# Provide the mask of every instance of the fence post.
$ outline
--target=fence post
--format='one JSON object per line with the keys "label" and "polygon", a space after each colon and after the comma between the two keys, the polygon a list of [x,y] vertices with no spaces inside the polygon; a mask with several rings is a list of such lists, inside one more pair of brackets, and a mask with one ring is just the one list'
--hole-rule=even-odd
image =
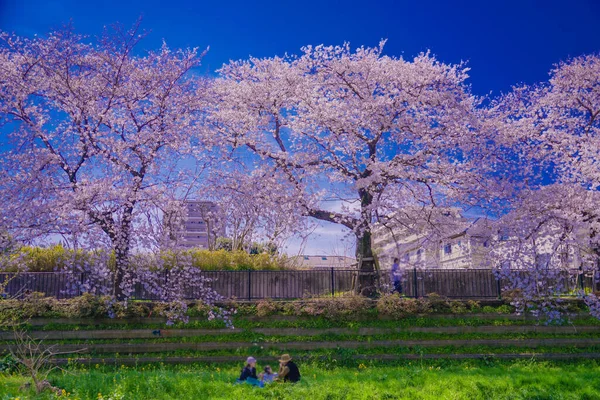
{"label": "fence post", "polygon": [[335,288],[334,283],[334,269],[332,266],[331,271],[331,289],[332,297],[334,297],[335,291],[334,293]]}
{"label": "fence post", "polygon": [[418,298],[417,274],[417,270],[415,267],[413,270],[413,275],[414,293],[414,297],[417,298]]}
{"label": "fence post", "polygon": [[248,271],[248,300],[251,301],[251,274],[252,270],[250,268]]}

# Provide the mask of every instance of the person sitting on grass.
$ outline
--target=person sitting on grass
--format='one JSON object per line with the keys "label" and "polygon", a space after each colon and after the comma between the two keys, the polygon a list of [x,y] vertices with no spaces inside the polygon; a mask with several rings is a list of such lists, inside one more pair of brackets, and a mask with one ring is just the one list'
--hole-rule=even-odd
{"label": "person sitting on grass", "polygon": [[268,365],[264,367],[264,372],[260,374],[261,380],[264,384],[271,383],[278,377],[278,374],[273,372],[270,366]]}
{"label": "person sitting on grass", "polygon": [[247,358],[245,367],[242,369],[241,374],[236,383],[247,383],[251,385],[256,386],[263,387],[263,383],[258,379],[256,372],[256,359],[251,356]]}
{"label": "person sitting on grass", "polygon": [[294,383],[299,381],[301,377],[298,366],[293,362],[289,354],[282,354],[280,361],[280,367],[277,380],[287,382],[292,382]]}

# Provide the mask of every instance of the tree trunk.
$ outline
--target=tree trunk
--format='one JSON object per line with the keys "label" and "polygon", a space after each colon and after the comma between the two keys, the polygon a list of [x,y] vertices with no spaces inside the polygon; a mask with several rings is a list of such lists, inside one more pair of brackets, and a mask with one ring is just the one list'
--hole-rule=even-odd
{"label": "tree trunk", "polygon": [[123,289],[126,273],[129,268],[130,244],[131,225],[133,206],[126,208],[121,226],[120,232],[117,233],[116,238],[113,242],[113,246],[115,253],[115,272],[113,286],[113,295],[117,301],[124,301],[128,296]]}
{"label": "tree trunk", "polygon": [[126,298],[123,288],[123,282],[125,277],[125,273],[128,268],[129,260],[129,255],[128,246],[117,246],[114,248],[115,254],[115,268],[113,286],[113,295],[117,301],[124,301]]}
{"label": "tree trunk", "polygon": [[376,284],[377,280],[374,260],[372,248],[371,232],[367,229],[357,234],[356,256],[359,263],[357,292],[362,295],[370,297],[375,296],[377,289]]}
{"label": "tree trunk", "polygon": [[361,222],[360,227],[356,233],[357,238],[356,251],[356,256],[359,263],[359,267],[357,285],[357,291],[362,295],[370,297],[374,296],[377,291],[376,284],[377,280],[375,268],[375,262],[372,247],[372,240],[370,228],[371,214],[369,207],[372,203],[373,197],[367,190],[362,189],[358,191],[361,201]]}

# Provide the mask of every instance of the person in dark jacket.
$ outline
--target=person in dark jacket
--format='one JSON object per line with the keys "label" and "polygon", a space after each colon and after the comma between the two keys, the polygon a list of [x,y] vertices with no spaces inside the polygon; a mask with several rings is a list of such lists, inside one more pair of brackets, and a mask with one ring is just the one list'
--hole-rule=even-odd
{"label": "person in dark jacket", "polygon": [[294,382],[294,383],[299,381],[301,377],[300,372],[298,367],[292,360],[289,354],[282,354],[280,361],[280,367],[277,380],[282,380],[285,382]]}
{"label": "person in dark jacket", "polygon": [[250,378],[255,380],[259,380],[258,379],[256,372],[256,360],[255,358],[251,356],[247,358],[245,367],[242,369],[241,374],[238,380],[239,382],[247,381],[249,377]]}

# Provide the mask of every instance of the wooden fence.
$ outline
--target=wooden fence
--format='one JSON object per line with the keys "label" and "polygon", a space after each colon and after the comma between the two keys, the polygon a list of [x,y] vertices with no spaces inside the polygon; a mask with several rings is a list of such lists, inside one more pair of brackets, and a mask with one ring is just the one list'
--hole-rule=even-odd
{"label": "wooden fence", "polygon": [[[313,270],[249,271],[203,271],[203,276],[211,281],[206,285],[227,299],[235,298],[245,300],[251,300],[267,298],[276,299],[290,299],[321,296],[330,296],[353,291],[357,274],[356,270],[332,269]],[[401,292],[408,297],[426,297],[432,293],[451,298],[475,299],[498,298],[502,296],[503,285],[492,269],[412,269],[402,271],[401,280]],[[32,292],[40,292],[60,299],[78,296],[85,292],[86,275],[61,272],[33,272],[15,274],[5,273],[0,274],[0,283],[8,281],[2,295],[6,297],[21,297]],[[567,271],[559,277],[564,294],[574,293],[579,289],[594,290],[596,283],[591,274],[572,274]],[[133,298],[141,300],[159,300],[156,295],[145,289],[143,285],[135,284]],[[184,297],[188,299],[201,298],[202,288],[189,285],[184,290]],[[389,271],[381,271],[380,282],[383,290],[393,290]],[[95,286],[110,292],[110,281],[96,282]]]}

